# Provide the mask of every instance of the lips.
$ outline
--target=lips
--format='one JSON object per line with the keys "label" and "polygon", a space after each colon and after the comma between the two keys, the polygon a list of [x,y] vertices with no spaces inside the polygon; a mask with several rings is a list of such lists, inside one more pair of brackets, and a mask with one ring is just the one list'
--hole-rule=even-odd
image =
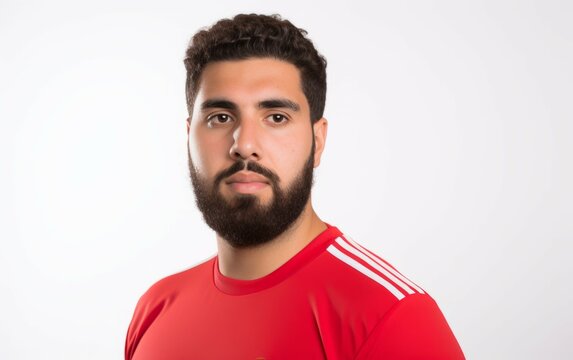
{"label": "lips", "polygon": [[248,171],[241,171],[229,177],[225,182],[235,192],[245,194],[252,194],[256,193],[270,184],[269,180],[265,177],[256,173]]}
{"label": "lips", "polygon": [[269,180],[265,177],[259,174],[253,172],[247,171],[240,171],[229,177],[224,183],[230,184],[235,183],[259,183],[270,184]]}

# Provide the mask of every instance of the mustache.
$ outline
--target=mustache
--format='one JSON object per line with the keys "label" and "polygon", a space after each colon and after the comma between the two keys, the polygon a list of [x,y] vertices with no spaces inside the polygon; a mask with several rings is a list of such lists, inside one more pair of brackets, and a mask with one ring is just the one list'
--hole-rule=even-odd
{"label": "mustache", "polygon": [[278,184],[280,182],[280,178],[274,172],[267,168],[257,163],[253,162],[247,162],[239,160],[232,165],[228,168],[218,173],[215,178],[214,183],[216,189],[222,181],[226,178],[231,176],[236,173],[246,168],[246,170],[254,172],[264,176],[274,185]]}

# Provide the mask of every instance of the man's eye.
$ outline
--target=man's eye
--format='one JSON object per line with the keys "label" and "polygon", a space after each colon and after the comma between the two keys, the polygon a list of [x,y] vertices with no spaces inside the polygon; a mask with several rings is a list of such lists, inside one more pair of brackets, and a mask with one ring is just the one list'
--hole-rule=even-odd
{"label": "man's eye", "polygon": [[288,120],[287,117],[281,114],[273,114],[268,117],[268,118],[272,123],[276,124],[280,124],[285,122]]}
{"label": "man's eye", "polygon": [[231,121],[231,117],[229,115],[225,114],[216,114],[209,117],[208,116],[208,120],[209,124],[223,124],[227,123]]}

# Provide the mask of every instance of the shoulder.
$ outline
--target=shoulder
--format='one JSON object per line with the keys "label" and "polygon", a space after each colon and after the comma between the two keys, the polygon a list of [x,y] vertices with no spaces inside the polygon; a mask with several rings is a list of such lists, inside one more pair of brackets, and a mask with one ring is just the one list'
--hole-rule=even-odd
{"label": "shoulder", "polygon": [[144,303],[160,301],[168,299],[170,296],[175,295],[188,288],[193,288],[195,282],[206,280],[204,275],[208,275],[211,273],[214,260],[214,256],[190,268],[165,277],[157,281],[149,287],[147,291],[140,298],[139,303]]}
{"label": "shoulder", "polygon": [[200,282],[210,280],[209,275],[215,258],[211,258],[191,268],[166,277],[153,284],[140,298],[135,308],[131,322],[128,328],[125,345],[125,358],[130,359],[143,335],[154,322],[163,313],[176,301],[179,295],[183,292],[193,291],[200,286]]}
{"label": "shoulder", "polygon": [[327,249],[327,260],[330,264],[331,271],[336,273],[336,282],[343,287],[345,283],[352,289],[365,291],[372,296],[376,297],[378,302],[382,298],[387,299],[384,302],[391,306],[408,296],[416,294],[427,294],[423,289],[404,275],[382,257],[378,255],[361,245],[345,234],[341,234],[331,243]]}
{"label": "shoulder", "polygon": [[343,290],[338,292],[338,300],[345,304],[352,316],[371,320],[361,324],[367,329],[357,342],[361,344],[356,359],[390,358],[395,359],[463,359],[463,354],[446,320],[434,299],[418,285],[404,275],[383,258],[358,243],[348,236],[342,234],[329,245],[327,258],[333,279],[332,286]]}

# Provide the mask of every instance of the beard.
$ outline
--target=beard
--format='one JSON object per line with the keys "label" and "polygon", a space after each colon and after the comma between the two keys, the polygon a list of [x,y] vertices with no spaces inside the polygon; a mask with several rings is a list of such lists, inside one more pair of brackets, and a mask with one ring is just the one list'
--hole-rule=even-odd
{"label": "beard", "polygon": [[[190,175],[197,205],[207,225],[231,245],[236,248],[254,247],[271,241],[288,229],[298,219],[310,197],[313,180],[314,158],[315,144],[313,139],[310,155],[292,183],[284,190],[279,186],[280,178],[272,171],[255,162],[239,160],[230,167],[218,173],[212,182],[200,176],[193,164],[189,150],[188,157]],[[220,184],[226,178],[244,169],[263,175],[269,180],[272,191],[272,197],[267,205],[263,205],[258,197],[252,194],[235,194],[229,201],[223,197],[220,190]]]}

